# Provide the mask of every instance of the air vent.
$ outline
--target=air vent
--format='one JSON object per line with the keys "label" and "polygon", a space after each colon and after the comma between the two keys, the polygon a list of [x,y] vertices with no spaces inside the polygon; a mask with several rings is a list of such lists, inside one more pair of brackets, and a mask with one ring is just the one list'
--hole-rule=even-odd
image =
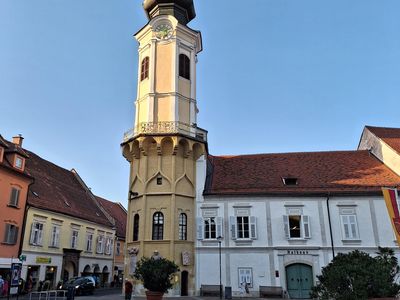
{"label": "air vent", "polygon": [[69,208],[70,206],[70,205],[68,201],[66,200],[64,200],[64,202]]}
{"label": "air vent", "polygon": [[294,186],[298,184],[298,179],[294,177],[284,177],[282,178],[284,185],[290,186]]}
{"label": "air vent", "polygon": [[35,197],[39,197],[38,193],[34,191],[32,191],[32,192]]}

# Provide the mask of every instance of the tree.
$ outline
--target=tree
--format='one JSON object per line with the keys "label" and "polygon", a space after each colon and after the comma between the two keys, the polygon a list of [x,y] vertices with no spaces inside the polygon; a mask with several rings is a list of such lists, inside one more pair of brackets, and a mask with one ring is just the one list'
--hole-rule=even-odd
{"label": "tree", "polygon": [[364,299],[376,297],[390,297],[396,295],[400,289],[400,287],[394,280],[399,271],[396,258],[393,250],[386,248],[380,248],[375,259],[366,253],[356,250],[347,254],[339,253],[327,266],[322,269],[322,274],[317,276],[319,283],[312,289],[312,296],[316,298],[325,299],[347,300],[354,299]]}
{"label": "tree", "polygon": [[145,257],[142,257],[136,266],[134,277],[142,281],[145,288],[150,291],[155,292],[165,293],[173,286],[172,282],[173,274],[179,271],[179,268],[174,262],[162,257],[153,257],[149,258]]}

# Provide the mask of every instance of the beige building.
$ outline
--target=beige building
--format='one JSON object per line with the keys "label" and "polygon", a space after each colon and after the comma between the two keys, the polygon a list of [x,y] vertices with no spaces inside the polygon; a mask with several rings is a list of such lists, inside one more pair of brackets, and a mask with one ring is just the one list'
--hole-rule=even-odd
{"label": "beige building", "polygon": [[26,163],[26,168],[29,173],[34,178],[34,182],[30,187],[27,200],[26,216],[22,252],[26,259],[23,264],[21,277],[26,280],[32,275],[33,283],[32,291],[40,288],[45,289],[53,289],[59,281],[63,281],[75,276],[94,275],[98,280],[99,286],[110,283],[113,261],[113,247],[116,234],[113,221],[105,212],[88,187],[84,183],[75,170],[69,171],[43,159],[34,153],[26,150],[30,158]]}
{"label": "beige building", "polygon": [[127,259],[125,274],[129,275],[133,273],[135,262],[140,256],[151,256],[156,252],[163,257],[174,260],[180,267],[180,275],[175,277],[175,287],[170,293],[174,295],[186,295],[194,293],[194,283],[195,270],[194,265],[196,160],[206,152],[206,131],[197,127],[196,74],[196,65],[197,55],[202,49],[201,33],[188,27],[187,23],[195,17],[193,1],[171,1],[145,0],[143,5],[150,21],[135,36],[139,43],[139,64],[135,122],[134,129],[125,135],[122,145],[124,157],[129,161],[131,166],[130,177],[127,231],[127,247],[130,255]]}

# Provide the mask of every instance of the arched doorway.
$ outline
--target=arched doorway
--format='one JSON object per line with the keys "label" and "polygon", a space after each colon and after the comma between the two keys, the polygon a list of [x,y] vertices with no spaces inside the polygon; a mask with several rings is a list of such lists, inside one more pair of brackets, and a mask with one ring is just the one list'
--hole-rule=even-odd
{"label": "arched doorway", "polygon": [[181,274],[181,296],[188,296],[188,271],[182,271]]}
{"label": "arched doorway", "polygon": [[91,274],[92,273],[90,265],[86,265],[82,273],[82,276],[87,276]]}
{"label": "arched doorway", "polygon": [[108,282],[109,278],[109,271],[107,266],[104,266],[102,273],[102,287],[106,286]]}
{"label": "arched doorway", "polygon": [[310,298],[310,294],[313,283],[312,267],[308,265],[299,263],[297,264],[292,264],[286,267],[287,290],[291,298]]}
{"label": "arched doorway", "polygon": [[75,266],[73,262],[71,261],[67,261],[69,262],[66,262],[64,267],[63,274],[63,280],[66,281],[75,276]]}

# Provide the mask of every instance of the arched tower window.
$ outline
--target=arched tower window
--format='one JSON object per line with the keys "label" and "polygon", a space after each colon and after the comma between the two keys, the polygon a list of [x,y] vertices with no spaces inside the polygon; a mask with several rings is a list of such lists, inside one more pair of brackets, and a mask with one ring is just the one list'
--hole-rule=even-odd
{"label": "arched tower window", "polygon": [[163,232],[164,218],[162,213],[160,212],[156,212],[153,216],[153,225],[152,236],[152,240],[162,240],[163,238]]}
{"label": "arched tower window", "polygon": [[135,214],[134,218],[133,227],[133,241],[138,241],[139,237],[139,214]]}
{"label": "arched tower window", "polygon": [[184,54],[180,54],[179,57],[179,76],[180,76],[189,80],[190,80],[190,59]]}
{"label": "arched tower window", "polygon": [[185,213],[181,213],[179,216],[179,240],[187,240],[187,215]]}
{"label": "arched tower window", "polygon": [[147,78],[149,77],[149,58],[148,56],[144,58],[141,63],[141,73],[140,80],[142,81]]}

